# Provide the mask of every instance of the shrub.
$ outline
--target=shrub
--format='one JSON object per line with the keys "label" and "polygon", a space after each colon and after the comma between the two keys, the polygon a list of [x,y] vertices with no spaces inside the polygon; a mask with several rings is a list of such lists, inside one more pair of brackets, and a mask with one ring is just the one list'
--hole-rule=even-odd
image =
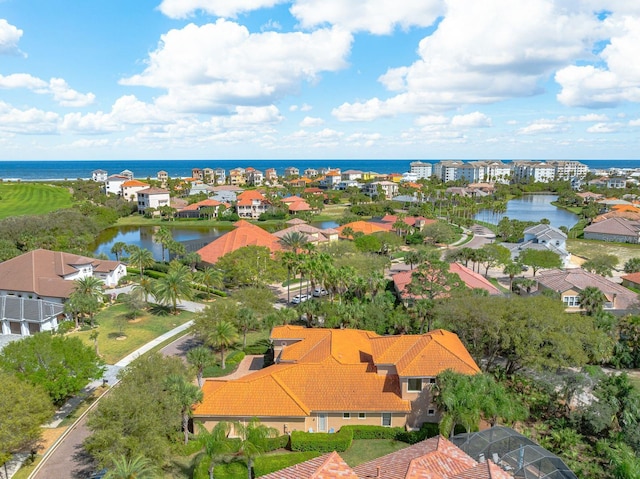
{"label": "shrub", "polygon": [[291,447],[292,451],[316,451],[322,453],[333,452],[331,451],[343,452],[347,450],[351,445],[353,438],[353,432],[347,429],[341,430],[337,433],[310,433],[299,431],[293,431],[291,435]]}
{"label": "shrub", "polygon": [[357,439],[396,439],[398,435],[404,433],[406,429],[399,427],[393,427],[395,428],[372,425],[357,425],[355,426],[343,426],[340,431],[347,430],[351,431],[354,440]]}
{"label": "shrub", "polygon": [[426,439],[437,436],[439,433],[439,425],[435,423],[424,423],[418,431],[404,431],[398,434],[396,437],[397,440],[410,444],[415,444]]}
{"label": "shrub", "polygon": [[226,363],[229,364],[236,364],[240,363],[245,356],[245,353],[242,351],[232,351],[226,358]]}
{"label": "shrub", "polygon": [[271,347],[270,341],[267,339],[263,339],[251,344],[244,348],[244,352],[249,355],[253,355],[266,354]]}
{"label": "shrub", "polygon": [[280,449],[286,448],[289,443],[290,437],[286,434],[271,438],[265,438],[261,440],[259,445],[263,452],[270,452],[275,450]]}
{"label": "shrub", "polygon": [[203,449],[203,443],[198,439],[192,439],[186,445],[182,442],[176,443],[172,445],[172,450],[176,455],[183,456],[190,456]]}
{"label": "shrub", "polygon": [[294,465],[318,457],[321,453],[314,451],[309,451],[307,452],[300,452],[258,457],[254,462],[254,472],[256,478]]}

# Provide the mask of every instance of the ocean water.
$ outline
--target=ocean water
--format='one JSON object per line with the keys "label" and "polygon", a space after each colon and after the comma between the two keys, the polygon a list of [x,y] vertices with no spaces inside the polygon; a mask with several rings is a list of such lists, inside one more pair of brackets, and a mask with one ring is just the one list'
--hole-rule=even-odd
{"label": "ocean water", "polygon": [[[268,168],[275,168],[279,174],[283,174],[285,167],[294,166],[302,170],[309,168],[329,167],[345,169],[356,169],[364,171],[374,171],[380,173],[402,173],[408,171],[410,162],[418,160],[402,159],[374,160],[327,159],[323,160],[298,159],[300,160],[107,160],[39,161],[0,161],[0,178],[4,181],[36,181],[87,178],[91,178],[91,172],[97,169],[104,169],[110,174],[116,174],[126,169],[131,170],[137,179],[154,178],[159,170],[167,171],[170,177],[190,177],[192,168],[223,168],[227,171],[235,167],[253,167],[263,171]],[[592,168],[604,169],[613,168],[640,168],[640,160],[578,160]],[[420,160],[434,164],[441,160]]]}

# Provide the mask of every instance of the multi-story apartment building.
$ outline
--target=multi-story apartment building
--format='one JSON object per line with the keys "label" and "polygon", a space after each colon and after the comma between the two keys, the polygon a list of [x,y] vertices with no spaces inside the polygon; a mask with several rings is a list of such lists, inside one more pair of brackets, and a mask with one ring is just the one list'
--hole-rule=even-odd
{"label": "multi-story apartment building", "polygon": [[213,181],[211,181],[217,185],[222,185],[226,183],[226,170],[223,168],[215,168],[213,171]]}
{"label": "multi-story apartment building", "polygon": [[584,178],[588,172],[588,166],[584,164],[577,161],[558,161],[560,160],[548,162],[555,167],[555,177],[560,180],[570,180],[575,177]]}
{"label": "multi-story apartment building", "polygon": [[549,163],[534,161],[518,161],[513,163],[512,170],[512,177],[515,182],[548,182],[554,180],[556,173],[555,166]]}
{"label": "multi-story apartment building", "polygon": [[458,179],[458,169],[464,165],[464,163],[460,161],[442,161],[434,165],[433,170],[433,175],[445,182],[454,181]]}
{"label": "multi-story apartment building", "polygon": [[423,179],[430,178],[433,173],[433,165],[430,163],[418,161],[410,162],[410,173],[415,174],[418,179]]}
{"label": "multi-story apartment building", "polygon": [[253,169],[247,169],[246,176],[248,184],[254,186],[258,186],[263,184],[264,178],[263,172],[259,170]]}

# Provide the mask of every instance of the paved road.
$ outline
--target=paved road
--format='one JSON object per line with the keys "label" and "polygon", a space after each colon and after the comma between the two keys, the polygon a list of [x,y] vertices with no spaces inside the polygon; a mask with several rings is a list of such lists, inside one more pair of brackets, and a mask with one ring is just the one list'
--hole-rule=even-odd
{"label": "paved road", "polygon": [[[35,475],[32,475],[30,479],[86,479],[95,469],[95,465],[90,457],[83,451],[82,444],[90,433],[87,427],[87,415],[77,422],[58,445]],[[105,378],[109,380],[109,385],[115,385],[117,381],[116,375],[118,371],[126,366],[136,358],[172,336],[178,335],[193,323],[189,322],[155,339],[108,368]],[[176,355],[184,357],[191,344],[195,344],[195,340],[191,334],[168,345],[159,352],[165,355]],[[198,303],[184,302],[180,306],[190,311],[200,311],[204,306]],[[102,384],[102,379],[92,383],[87,387],[87,391],[95,389]]]}

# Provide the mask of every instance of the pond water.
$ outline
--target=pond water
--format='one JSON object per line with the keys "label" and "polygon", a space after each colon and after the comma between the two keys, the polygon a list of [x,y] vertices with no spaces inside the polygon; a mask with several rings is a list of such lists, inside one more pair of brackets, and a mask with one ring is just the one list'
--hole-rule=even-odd
{"label": "pond water", "polygon": [[580,220],[578,216],[566,210],[555,207],[551,203],[557,199],[557,195],[543,194],[531,194],[510,200],[507,204],[507,209],[505,213],[497,214],[489,210],[481,210],[474,218],[491,224],[497,224],[504,217],[517,220],[538,222],[544,218],[548,219],[551,225],[555,227],[565,226],[570,229]]}
{"label": "pond water", "polygon": [[[95,256],[104,253],[111,259],[115,259],[115,255],[111,253],[111,249],[116,242],[123,242],[129,245],[135,245],[149,250],[153,253],[154,259],[162,260],[162,247],[152,239],[160,227],[156,226],[118,226],[106,229],[97,236],[93,246]],[[209,227],[176,225],[166,224],[172,233],[173,239],[186,245],[187,251],[196,251],[228,231],[233,229],[232,225],[220,227]],[[332,221],[310,223],[314,226],[322,229],[335,228],[339,225]],[[167,255],[165,251],[165,260]]]}

